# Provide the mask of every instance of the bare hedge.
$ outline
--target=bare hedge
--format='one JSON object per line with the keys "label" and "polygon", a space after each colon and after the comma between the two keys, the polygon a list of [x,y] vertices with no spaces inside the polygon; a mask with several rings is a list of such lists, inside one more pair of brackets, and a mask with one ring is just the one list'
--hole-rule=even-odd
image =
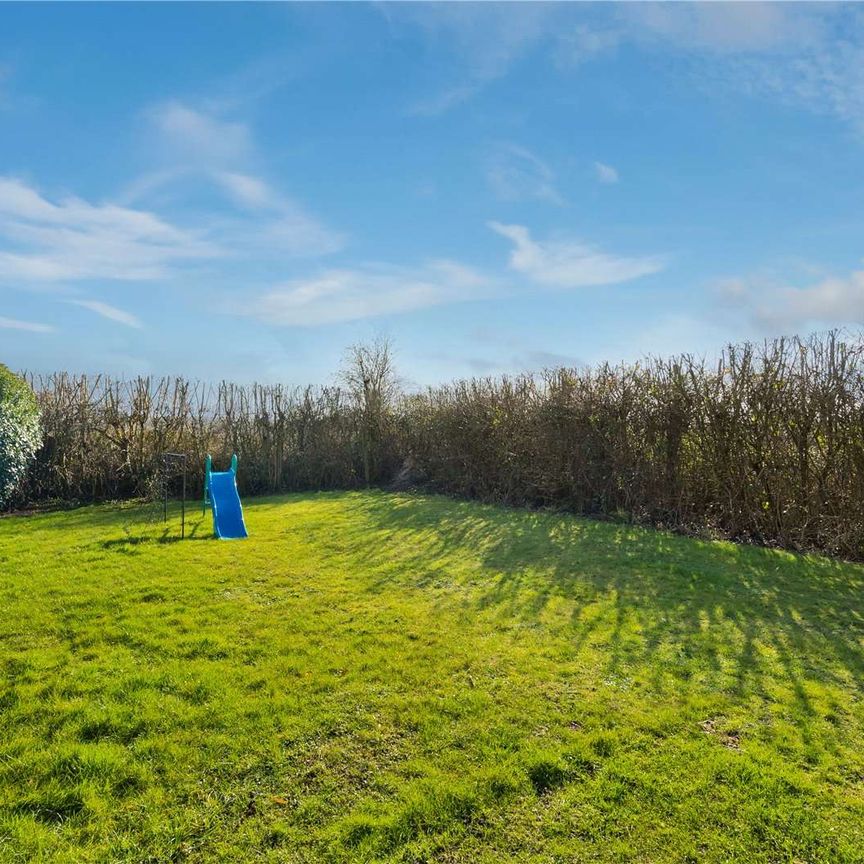
{"label": "bare hedge", "polygon": [[714,364],[689,356],[587,370],[554,369],[537,376],[471,379],[413,394],[369,392],[369,377],[353,392],[335,387],[290,389],[279,386],[208,385],[173,378],[124,381],[61,374],[31,379],[41,404],[45,442],[27,481],[26,498],[86,501],[142,495],[164,450],[182,450],[201,462],[208,451],[219,461],[241,453],[240,483],[246,494],[312,489],[352,488],[371,483],[388,484],[406,464],[414,481],[443,492],[497,502],[557,507],[585,514],[622,517],[681,530],[864,559],[864,337],[833,334],[728,347]]}

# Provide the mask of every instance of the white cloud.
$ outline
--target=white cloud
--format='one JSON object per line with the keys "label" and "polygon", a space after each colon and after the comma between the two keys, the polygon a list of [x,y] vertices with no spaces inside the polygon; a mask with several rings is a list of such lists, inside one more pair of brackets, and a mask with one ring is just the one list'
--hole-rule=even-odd
{"label": "white cloud", "polygon": [[355,268],[328,269],[308,277],[284,283],[239,306],[235,304],[227,305],[223,311],[254,316],[268,323],[289,326],[312,326],[403,313],[450,303],[511,296],[537,289],[562,289],[606,285],[628,281],[660,270],[664,263],[657,257],[631,258],[610,256],[584,244],[569,242],[538,243],[533,241],[526,227],[492,222],[489,227],[515,244],[508,266],[524,278],[517,281],[489,272],[484,272],[451,260],[435,260],[419,266],[398,266],[378,263]]}
{"label": "white cloud", "polygon": [[657,256],[643,257],[624,257],[610,255],[584,243],[572,241],[557,241],[539,242],[532,240],[529,230],[523,226],[490,222],[489,227],[497,233],[511,241],[514,246],[509,259],[510,268],[540,284],[564,288],[573,288],[614,284],[631,280],[658,272],[665,266],[663,259]]}
{"label": "white cloud", "polygon": [[[163,163],[128,187],[120,202],[91,202],[72,195],[50,198],[20,179],[0,176],[0,279],[35,284],[95,280],[153,281],[173,278],[193,264],[221,259],[275,269],[291,258],[324,255],[343,247],[344,239],[245,167],[255,156],[251,132],[243,123],[221,120],[174,102],[152,109],[147,115],[152,131],[151,149],[161,154]],[[195,220],[196,231],[180,227],[157,213],[179,202],[187,220]],[[211,199],[198,200],[202,179],[210,190],[217,188],[227,200],[225,206],[214,208]]]}
{"label": "white cloud", "polygon": [[103,302],[94,300],[71,300],[70,303],[93,312],[98,315],[105,318],[135,329],[142,329],[142,323],[137,317],[121,309]]}
{"label": "white cloud", "polygon": [[488,161],[486,176],[490,188],[499,199],[507,201],[515,201],[529,199],[537,199],[560,205],[566,203],[556,187],[556,176],[548,165],[528,149],[514,144],[505,144],[497,147]]}
{"label": "white cloud", "polygon": [[345,237],[326,226],[290,197],[281,193],[253,169],[260,160],[251,130],[246,124],[221,118],[177,102],[169,102],[146,111],[153,151],[162,159],[159,167],[140,177],[126,188],[124,198],[128,202],[152,201],[156,194],[172,203],[179,200],[186,206],[196,201],[201,192],[216,189],[235,212],[221,208],[216,215],[209,199],[201,218],[215,240],[234,255],[264,255],[268,261],[289,257],[326,255],[343,248]]}
{"label": "white cloud", "polygon": [[111,204],[93,204],[71,195],[53,202],[22,181],[9,177],[0,177],[0,270],[5,280],[64,281],[89,279],[148,280],[165,278],[177,263],[216,257],[220,253],[219,248],[198,234],[178,228],[149,212]]}
{"label": "white cloud", "polygon": [[864,325],[864,270],[856,270],[845,276],[832,276],[803,287],[795,286],[759,277],[723,280],[718,286],[718,295],[724,304],[745,310],[751,319],[761,330],[772,332],[822,324],[835,325]]}
{"label": "white cloud", "polygon": [[172,101],[152,107],[148,113],[149,120],[158,132],[161,149],[171,162],[210,167],[232,165],[249,157],[253,151],[252,136],[246,124],[236,121],[229,121],[194,109],[177,101]]}
{"label": "white cloud", "polygon": [[236,202],[245,207],[258,208],[270,207],[273,203],[273,193],[267,184],[259,178],[245,174],[220,170],[215,176],[227,192],[233,197]]}
{"label": "white cloud", "polygon": [[618,183],[620,178],[618,171],[612,166],[598,161],[594,161],[593,165],[596,178],[602,183],[609,184],[614,184]]}
{"label": "white cloud", "polygon": [[261,296],[243,309],[234,311],[252,315],[272,324],[310,326],[402,313],[452,302],[489,295],[494,289],[493,280],[472,269],[453,261],[439,260],[414,268],[379,264],[353,269],[330,269],[307,279],[292,280]]}
{"label": "white cloud", "polygon": [[49,325],[33,322],[23,321],[0,316],[0,329],[6,329],[17,330],[36,333],[48,333],[53,332],[55,328]]}

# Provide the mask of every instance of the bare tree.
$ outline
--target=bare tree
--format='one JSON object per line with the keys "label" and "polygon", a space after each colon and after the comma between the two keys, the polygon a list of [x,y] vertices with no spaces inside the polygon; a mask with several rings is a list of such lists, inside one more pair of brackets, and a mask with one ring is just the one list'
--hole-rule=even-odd
{"label": "bare tree", "polygon": [[362,454],[364,481],[367,486],[377,477],[381,466],[382,446],[391,426],[395,405],[400,392],[400,384],[394,368],[392,343],[388,338],[380,336],[367,343],[357,343],[347,350],[339,376],[357,412],[359,431],[359,441]]}

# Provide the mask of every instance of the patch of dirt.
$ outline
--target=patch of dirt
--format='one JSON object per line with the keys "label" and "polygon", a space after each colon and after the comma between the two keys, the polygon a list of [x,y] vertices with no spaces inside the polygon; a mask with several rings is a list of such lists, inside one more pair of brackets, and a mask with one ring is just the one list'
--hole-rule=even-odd
{"label": "patch of dirt", "polygon": [[724,718],[709,718],[701,723],[700,727],[704,733],[713,736],[724,746],[732,750],[740,750],[740,732],[736,729],[724,729],[721,724]]}

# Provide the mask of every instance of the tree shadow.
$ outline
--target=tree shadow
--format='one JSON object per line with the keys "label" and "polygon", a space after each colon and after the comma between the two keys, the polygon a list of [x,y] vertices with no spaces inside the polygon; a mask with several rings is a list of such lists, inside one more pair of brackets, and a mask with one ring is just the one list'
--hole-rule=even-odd
{"label": "tree shadow", "polygon": [[356,551],[372,560],[396,549],[401,567],[382,568],[374,590],[384,590],[405,579],[419,588],[465,573],[465,558],[477,561],[463,595],[469,607],[524,623],[540,623],[549,606],[570,608],[568,639],[574,652],[591,642],[603,646],[610,676],[635,665],[652,668],[658,687],[664,674],[686,678],[698,671],[705,684],[739,697],[751,692],[766,697],[780,676],[788,687],[799,714],[809,716],[817,714],[806,685],[808,679],[864,692],[864,567],[827,558],[756,547],[694,539],[627,524],[604,522],[551,513],[493,507],[439,497],[373,496],[351,502],[361,523],[375,530],[377,543],[359,537]]}

